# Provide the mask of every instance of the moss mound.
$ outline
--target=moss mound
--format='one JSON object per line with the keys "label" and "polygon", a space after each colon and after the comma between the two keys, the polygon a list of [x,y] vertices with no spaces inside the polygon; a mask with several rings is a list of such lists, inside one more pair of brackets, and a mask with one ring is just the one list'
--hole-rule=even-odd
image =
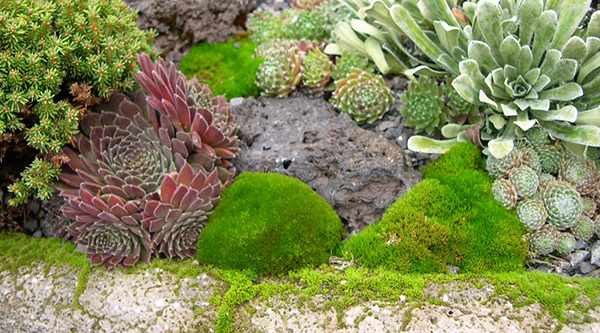
{"label": "moss mound", "polygon": [[370,226],[344,243],[342,247],[342,253],[347,260],[355,259],[358,264],[370,267],[383,267],[411,273],[435,273],[448,271],[447,264],[459,267],[461,273],[503,272],[523,270],[527,254],[527,244],[522,240],[522,236],[526,231],[522,224],[494,199],[491,190],[492,179],[484,171],[484,161],[476,146],[462,142],[422,171],[426,178],[391,206],[379,222]]}
{"label": "moss mound", "polygon": [[331,252],[338,246],[344,234],[342,223],[333,208],[321,197],[305,184],[298,180],[284,175],[272,173],[245,173],[237,177],[234,183],[223,191],[221,201],[209,218],[209,224],[200,235],[197,251],[198,260],[204,264],[212,264],[225,269],[233,269],[246,270],[256,274],[282,274],[290,270],[327,263]]}
{"label": "moss mound", "polygon": [[190,53],[183,58],[180,64],[180,70],[189,78],[196,77],[200,83],[208,84],[212,92],[217,95],[225,94],[228,100],[237,97],[259,96],[260,90],[255,84],[257,71],[264,58],[252,58],[254,51],[257,46],[246,38],[237,38],[229,41],[223,44],[203,44],[193,47]]}

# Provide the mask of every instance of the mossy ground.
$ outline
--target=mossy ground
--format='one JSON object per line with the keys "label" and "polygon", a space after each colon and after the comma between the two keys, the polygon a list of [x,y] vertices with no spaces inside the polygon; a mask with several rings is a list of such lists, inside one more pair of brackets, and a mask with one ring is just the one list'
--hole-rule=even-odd
{"label": "mossy ground", "polygon": [[225,94],[227,99],[238,97],[258,96],[261,90],[255,85],[256,75],[258,68],[264,59],[262,58],[253,58],[252,56],[256,47],[249,39],[240,37],[231,40],[223,44],[203,44],[193,47],[190,53],[181,60],[180,69],[188,78],[196,77],[201,84],[208,84],[213,94],[218,95]]}
{"label": "mossy ground", "polygon": [[438,273],[447,272],[447,265],[457,266],[462,273],[474,273],[523,271],[527,255],[527,245],[521,238],[526,231],[522,224],[494,199],[491,192],[491,179],[483,169],[484,160],[475,146],[464,143],[458,145],[423,170],[426,179],[410,190],[388,209],[381,221],[370,226],[344,243],[342,249],[344,258],[370,268],[383,267],[407,273]]}
{"label": "mossy ground", "polygon": [[[495,288],[495,297],[506,297],[514,306],[519,307],[538,302],[551,316],[563,323],[569,323],[571,319],[567,315],[570,310],[583,314],[600,305],[600,280],[591,278],[570,278],[536,272],[521,272],[449,275],[443,274],[402,274],[396,271],[381,268],[375,269],[351,267],[341,272],[326,265],[316,269],[300,269],[278,278],[264,277],[258,280],[246,272],[235,270],[224,270],[199,266],[195,260],[179,260],[157,259],[150,264],[136,266],[127,272],[135,274],[150,269],[161,268],[183,278],[207,273],[229,285],[228,290],[216,291],[210,302],[213,306],[219,307],[217,332],[233,332],[236,308],[258,296],[263,300],[275,295],[298,295],[310,302],[310,297],[322,294],[329,295],[332,301],[329,305],[340,315],[349,307],[366,300],[378,300],[386,302],[398,302],[404,295],[406,303],[417,307],[421,304],[436,303],[437,299],[429,299],[424,292],[429,285],[456,282],[481,288],[485,285]],[[85,255],[78,253],[73,245],[59,240],[34,238],[21,234],[1,234],[0,239],[0,269],[17,272],[19,267],[31,267],[36,261],[48,265],[66,265],[81,269],[79,280],[86,280],[89,270],[104,270],[100,267],[90,268],[85,259]],[[85,281],[78,284],[76,293],[84,293]]]}
{"label": "mossy ground", "polygon": [[202,263],[215,265],[221,268],[245,270],[258,274],[282,274],[290,270],[310,266],[314,267],[328,262],[331,252],[338,247],[344,235],[344,230],[340,219],[332,207],[309,187],[295,178],[275,173],[244,173],[237,177],[233,184],[224,190],[219,204],[209,218],[209,223],[200,235],[197,251],[197,258]]}

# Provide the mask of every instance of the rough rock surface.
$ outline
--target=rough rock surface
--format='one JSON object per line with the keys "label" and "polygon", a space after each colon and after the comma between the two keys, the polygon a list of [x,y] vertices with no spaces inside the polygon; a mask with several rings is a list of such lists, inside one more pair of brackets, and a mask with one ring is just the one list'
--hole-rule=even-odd
{"label": "rough rock surface", "polygon": [[406,153],[396,144],[382,135],[363,129],[354,123],[348,115],[338,113],[322,98],[311,99],[305,96],[298,96],[286,99],[262,98],[249,98],[232,108],[239,128],[240,150],[235,163],[238,173],[246,171],[252,172],[261,171],[277,172],[300,179],[328,201],[347,224],[348,231],[356,232],[379,220],[389,206],[422,178],[421,174],[408,167]]}
{"label": "rough rock surface", "polygon": [[217,309],[208,303],[212,293],[223,284],[205,275],[183,279],[165,272],[153,270],[139,274],[127,274],[120,270],[105,271],[101,269],[93,269],[89,274],[86,288],[75,303],[75,298],[79,271],[65,266],[51,266],[47,274],[42,266],[22,267],[17,274],[8,271],[0,272],[0,332],[169,332],[188,332],[192,330],[203,332],[202,327],[215,327]]}
{"label": "rough rock surface", "polygon": [[155,29],[158,34],[154,44],[163,57],[168,61],[179,62],[183,56],[189,52],[191,46],[201,43],[222,43],[233,37],[238,29],[245,24],[247,14],[257,6],[257,0],[180,0],[174,1],[152,0],[124,0],[128,5],[139,12],[138,26],[142,29]]}

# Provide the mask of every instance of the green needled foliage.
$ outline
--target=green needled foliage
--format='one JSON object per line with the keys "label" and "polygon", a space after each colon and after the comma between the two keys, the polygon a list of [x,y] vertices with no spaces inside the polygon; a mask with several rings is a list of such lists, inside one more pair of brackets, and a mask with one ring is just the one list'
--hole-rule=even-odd
{"label": "green needled foliage", "polygon": [[338,216],[331,206],[308,186],[296,179],[279,174],[245,173],[235,179],[234,183],[222,193],[222,200],[210,217],[208,225],[200,235],[197,250],[197,259],[204,264],[212,264],[225,269],[234,269],[251,271],[255,274],[282,274],[290,270],[327,263],[331,253],[339,244],[344,234],[342,224]]}
{"label": "green needled foliage", "polygon": [[481,154],[475,146],[464,142],[453,147],[450,151],[423,170],[426,179],[409,191],[388,209],[381,221],[370,226],[344,243],[342,247],[342,252],[347,261],[354,258],[357,264],[369,267],[385,267],[403,272],[420,273],[447,272],[447,264],[459,267],[461,271],[474,273],[491,272],[523,271],[527,253],[527,244],[521,239],[525,229],[522,224],[494,199],[491,192],[491,180],[484,170]]}
{"label": "green needled foliage", "polygon": [[237,97],[259,96],[260,90],[255,83],[256,79],[256,73],[260,65],[265,60],[261,58],[253,58],[252,56],[256,49],[256,45],[246,38],[240,38],[238,39],[233,39],[223,44],[203,44],[193,47],[190,53],[183,58],[180,64],[180,70],[189,78],[196,77],[200,83],[208,84],[211,90],[217,95],[225,94],[228,100]]}
{"label": "green needled foliage", "polygon": [[[153,37],[153,32],[142,32],[136,26],[138,17],[120,0],[91,1],[87,0],[23,0],[23,1],[0,1],[0,85],[0,136],[17,141],[24,135],[29,146],[42,153],[21,175],[21,180],[9,188],[15,196],[11,201],[11,205],[25,203],[33,193],[39,198],[48,199],[52,193],[52,185],[60,172],[60,159],[52,159],[77,131],[77,126],[81,115],[63,99],[70,95],[67,89],[74,83],[89,86],[88,97],[96,95],[107,97],[116,91],[131,91],[136,85],[131,72],[137,68],[135,54],[150,51]],[[2,160],[5,151],[13,147],[0,147]]]}

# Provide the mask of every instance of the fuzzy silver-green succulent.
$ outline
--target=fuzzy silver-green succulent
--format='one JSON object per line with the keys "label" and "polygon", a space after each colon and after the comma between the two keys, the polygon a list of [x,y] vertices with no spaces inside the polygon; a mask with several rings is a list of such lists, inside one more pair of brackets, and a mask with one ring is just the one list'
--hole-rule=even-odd
{"label": "fuzzy silver-green succulent", "polygon": [[516,216],[525,226],[529,231],[533,231],[538,229],[542,227],[545,223],[548,216],[544,205],[541,200],[531,199],[526,199],[518,203],[516,210]]}
{"label": "fuzzy silver-green succulent", "polygon": [[553,252],[556,248],[558,237],[558,233],[554,227],[547,225],[534,232],[530,236],[530,242],[531,250],[535,252],[540,255],[545,255]]}
{"label": "fuzzy silver-green succulent", "polygon": [[302,75],[302,80],[305,86],[310,88],[314,91],[323,90],[330,80],[333,67],[333,62],[321,51],[317,49],[309,53],[304,57]]}
{"label": "fuzzy silver-green succulent", "polygon": [[515,187],[506,179],[496,179],[492,185],[492,192],[495,199],[505,207],[509,209],[514,207],[517,203],[518,197]]}
{"label": "fuzzy silver-green succulent", "polygon": [[512,169],[509,173],[509,180],[514,186],[519,198],[526,198],[531,197],[536,194],[539,186],[539,179],[537,173],[531,168],[524,165],[517,168]]}
{"label": "fuzzy silver-green succulent", "polygon": [[593,164],[588,161],[581,160],[576,158],[572,158],[563,162],[562,166],[559,170],[559,178],[569,183],[575,187],[581,194],[585,195],[595,191],[598,184],[598,178],[597,171],[594,164]]}
{"label": "fuzzy silver-green succulent", "polygon": [[359,124],[368,123],[372,123],[381,118],[390,108],[393,101],[393,96],[390,90],[385,84],[382,77],[372,75],[359,69],[355,69],[347,78],[339,80],[335,82],[337,88],[333,94],[332,104],[341,111],[348,114]]}
{"label": "fuzzy silver-green succulent", "polygon": [[408,86],[408,90],[400,97],[403,103],[401,110],[406,119],[405,126],[414,127],[416,133],[425,131],[431,135],[446,124],[447,118],[445,111],[445,104],[443,92],[445,88],[439,86],[435,79],[421,75],[417,81],[411,81]]}
{"label": "fuzzy silver-green succulent", "polygon": [[507,176],[509,171],[516,165],[516,152],[512,152],[506,156],[501,158],[497,158],[492,155],[488,156],[486,160],[486,169],[489,174],[494,178],[501,178]]}
{"label": "fuzzy silver-green succulent", "polygon": [[539,158],[541,166],[541,170],[543,173],[556,174],[561,165],[563,155],[555,146],[544,146],[536,147],[535,150]]}
{"label": "fuzzy silver-green succulent", "polygon": [[593,237],[595,230],[595,224],[593,220],[586,216],[583,216],[572,226],[571,231],[576,238],[583,241],[587,241]]}
{"label": "fuzzy silver-green succulent", "polygon": [[560,232],[557,238],[556,246],[556,250],[563,256],[570,255],[568,254],[572,253],[576,246],[576,239],[571,233],[565,232]]}
{"label": "fuzzy silver-green succulent", "polygon": [[574,187],[566,182],[558,180],[549,183],[544,190],[542,194],[542,198],[546,207],[549,217],[548,222],[553,225],[559,230],[564,230],[571,227],[579,220],[582,215],[583,209],[583,203],[580,195]]}

